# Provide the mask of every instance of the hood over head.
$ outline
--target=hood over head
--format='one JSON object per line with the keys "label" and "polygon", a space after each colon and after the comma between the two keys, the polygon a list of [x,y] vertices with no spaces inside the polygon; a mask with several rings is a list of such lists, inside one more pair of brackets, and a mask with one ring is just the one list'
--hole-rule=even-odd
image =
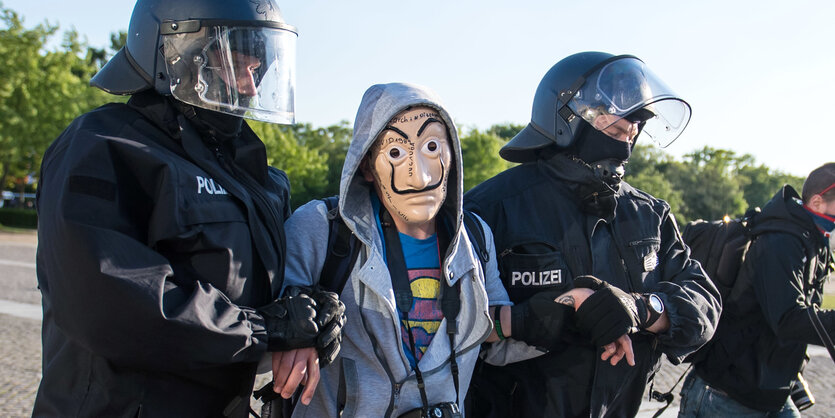
{"label": "hood over head", "polygon": [[368,218],[371,203],[369,197],[373,187],[364,179],[360,170],[360,164],[386,126],[393,117],[404,110],[420,106],[424,106],[437,110],[438,114],[446,126],[452,150],[452,162],[449,173],[446,198],[441,208],[441,213],[452,213],[456,215],[456,231],[460,226],[463,196],[463,185],[461,148],[455,125],[436,93],[422,86],[405,83],[374,84],[364,94],[355,119],[353,137],[343,167],[340,184],[339,201],[339,209],[348,226],[363,239],[363,231],[370,230],[374,217]]}
{"label": "hood over head", "polygon": [[794,231],[815,231],[814,222],[810,216],[803,207],[800,197],[794,188],[789,185],[784,185],[766,205],[762,209],[755,220],[753,230],[756,233],[769,232],[785,232],[790,233]]}

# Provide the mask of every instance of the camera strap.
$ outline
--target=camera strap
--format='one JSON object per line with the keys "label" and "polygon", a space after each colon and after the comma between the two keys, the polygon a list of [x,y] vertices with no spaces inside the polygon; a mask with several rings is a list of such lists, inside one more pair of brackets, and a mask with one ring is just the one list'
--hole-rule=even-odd
{"label": "camera strap", "polygon": [[[425,388],[425,383],[418,364],[417,351],[408,315],[413,303],[413,296],[398,231],[388,211],[381,206],[380,217],[385,243],[386,260],[391,277],[397,308],[406,323],[406,329],[412,354],[415,360],[414,371],[424,408],[429,408],[429,403]],[[442,276],[440,280],[442,286],[441,305],[442,312],[447,321],[447,332],[450,342],[450,363],[456,394],[456,402],[458,402],[460,394],[458,372],[458,367],[455,355],[454,337],[457,332],[457,316],[460,310],[460,282],[452,288]],[[449,237],[444,227],[436,227],[438,246],[439,266],[443,269],[443,260],[440,249],[448,247]]]}

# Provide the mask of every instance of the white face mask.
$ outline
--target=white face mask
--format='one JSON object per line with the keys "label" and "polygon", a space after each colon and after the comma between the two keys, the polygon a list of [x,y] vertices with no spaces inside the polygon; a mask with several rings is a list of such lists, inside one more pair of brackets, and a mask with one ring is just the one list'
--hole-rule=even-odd
{"label": "white face mask", "polygon": [[401,219],[408,224],[422,224],[433,219],[438,212],[446,196],[448,178],[452,159],[448,135],[446,126],[436,110],[425,106],[405,110],[394,117],[384,129],[369,152],[370,170],[378,187],[380,200],[392,216]]}

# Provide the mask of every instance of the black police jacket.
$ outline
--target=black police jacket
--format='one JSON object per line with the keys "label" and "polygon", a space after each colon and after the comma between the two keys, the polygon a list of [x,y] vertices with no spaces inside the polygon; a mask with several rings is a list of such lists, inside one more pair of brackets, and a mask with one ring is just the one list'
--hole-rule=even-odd
{"label": "black police jacket", "polygon": [[622,361],[616,367],[600,360],[601,348],[593,346],[587,337],[577,331],[565,330],[561,347],[533,359],[498,367],[483,363],[477,366],[471,389],[474,402],[490,406],[476,411],[475,416],[633,416],[637,413],[646,384],[659,367],[661,352],[676,364],[712,337],[720,312],[719,293],[706,277],[699,264],[692,260],[666,203],[623,183],[615,197],[617,204],[614,218],[606,227],[614,247],[605,260],[593,252],[588,226],[599,219],[581,211],[576,190],[580,183],[591,181],[592,170],[582,162],[562,154],[514,167],[477,186],[465,195],[465,206],[477,213],[490,225],[494,234],[502,279],[512,300],[517,304],[536,292],[547,289],[571,289],[574,276],[603,271],[609,272],[602,279],[628,292],[656,292],[664,302],[671,324],[670,330],[659,336],[645,333],[631,335],[637,363],[633,368]]}
{"label": "black police jacket", "polygon": [[[810,305],[821,304],[824,280],[831,269],[832,257],[826,240],[816,227],[811,216],[802,206],[799,196],[791,186],[784,186],[762,209],[754,219],[753,231],[755,235],[730,295],[726,301],[719,327],[706,352],[695,365],[696,372],[710,385],[724,391],[735,400],[751,408],[764,411],[777,411],[784,405],[790,393],[791,382],[796,379],[806,355],[807,344],[822,344],[807,313]],[[831,336],[835,336],[835,311],[827,310],[819,313],[820,320]]]}
{"label": "black police jacket", "polygon": [[234,144],[219,144],[201,136],[167,99],[148,92],[135,95],[125,104],[109,104],[78,117],[51,145],[43,158],[37,204],[39,215],[37,273],[43,300],[43,376],[34,407],[33,416],[160,417],[220,417],[228,406],[231,416],[246,416],[257,363],[266,354],[266,333],[263,318],[253,310],[276,297],[282,285],[284,240],[283,222],[289,215],[289,184],[286,174],[267,166],[264,145],[246,125]]}

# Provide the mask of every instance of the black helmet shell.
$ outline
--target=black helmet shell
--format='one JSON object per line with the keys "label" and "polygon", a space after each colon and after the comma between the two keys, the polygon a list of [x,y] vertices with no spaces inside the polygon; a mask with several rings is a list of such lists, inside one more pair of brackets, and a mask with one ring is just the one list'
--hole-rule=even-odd
{"label": "black helmet shell", "polygon": [[580,86],[573,86],[583,75],[591,72],[602,64],[615,56],[604,52],[580,52],[564,58],[551,67],[539,83],[534,98],[530,123],[500,150],[501,157],[512,162],[525,162],[535,160],[537,151],[550,145],[555,145],[561,148],[568,147],[574,142],[581,119],[568,114],[561,117],[558,113]]}
{"label": "black helmet shell", "polygon": [[242,26],[265,26],[276,27],[296,32],[292,26],[286,25],[276,2],[272,0],[138,0],[134,8],[130,21],[126,45],[91,79],[91,85],[113,94],[131,94],[151,88],[162,94],[170,94],[170,86],[162,52],[162,32],[176,30],[177,22],[189,21],[199,25],[220,24]]}

